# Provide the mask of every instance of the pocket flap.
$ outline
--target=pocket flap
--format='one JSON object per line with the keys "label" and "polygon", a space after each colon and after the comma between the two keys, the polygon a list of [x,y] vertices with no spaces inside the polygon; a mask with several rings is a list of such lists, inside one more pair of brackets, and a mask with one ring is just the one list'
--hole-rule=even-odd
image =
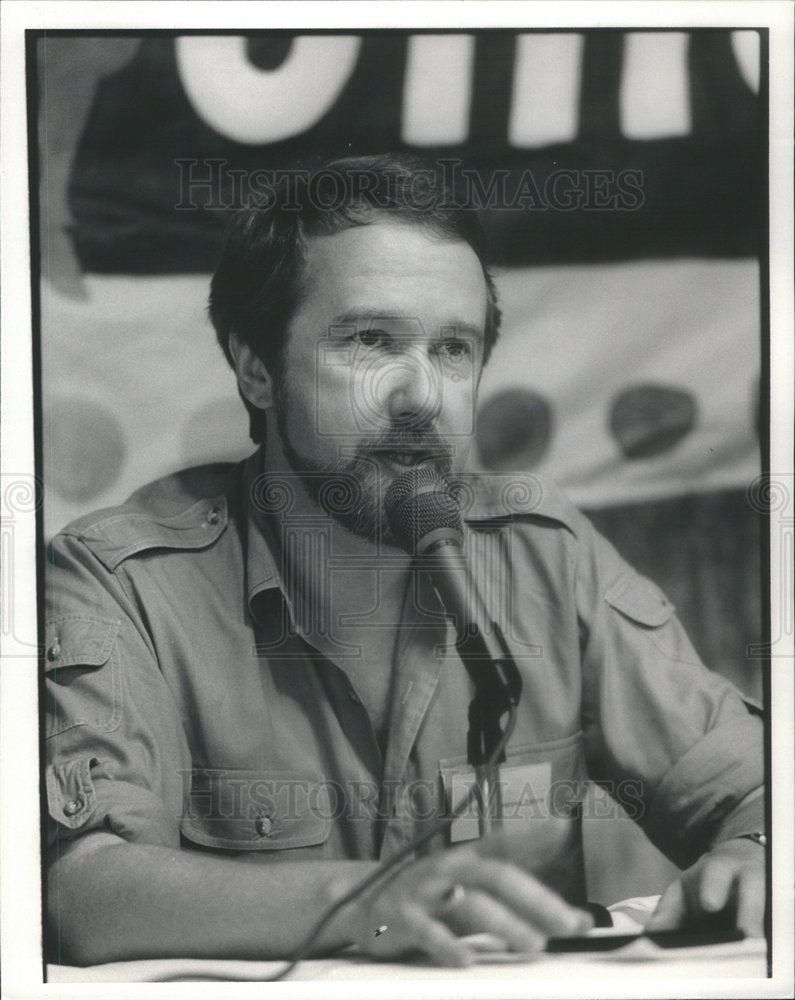
{"label": "pocket flap", "polygon": [[604,598],[611,606],[637,623],[652,627],[657,627],[665,623],[674,613],[675,607],[652,581],[636,573],[625,573],[614,582],[605,593]]}
{"label": "pocket flap", "polygon": [[44,658],[44,671],[48,672],[58,668],[76,665],[93,666],[101,666],[108,662],[121,622],[102,618],[82,616],[59,616],[48,621],[46,627],[46,648]]}
{"label": "pocket flap", "polygon": [[307,772],[216,769],[196,769],[191,776],[191,789],[186,811],[181,823],[181,832],[189,840],[202,846],[247,851],[279,850],[321,844],[327,839],[330,831],[331,807],[327,784],[323,778]]}

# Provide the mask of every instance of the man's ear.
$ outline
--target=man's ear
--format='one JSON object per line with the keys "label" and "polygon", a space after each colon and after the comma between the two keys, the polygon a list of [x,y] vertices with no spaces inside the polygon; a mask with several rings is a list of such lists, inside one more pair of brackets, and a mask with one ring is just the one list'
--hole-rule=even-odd
{"label": "man's ear", "polygon": [[273,406],[274,400],[273,381],[263,362],[246,343],[242,342],[233,332],[229,340],[229,347],[234,361],[234,365],[240,389],[244,396],[251,404],[260,409],[267,409]]}

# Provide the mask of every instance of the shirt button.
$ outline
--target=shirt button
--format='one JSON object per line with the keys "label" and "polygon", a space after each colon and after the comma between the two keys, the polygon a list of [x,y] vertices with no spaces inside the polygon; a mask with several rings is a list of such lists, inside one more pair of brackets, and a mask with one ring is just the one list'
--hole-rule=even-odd
{"label": "shirt button", "polygon": [[63,807],[64,814],[71,817],[75,815],[81,811],[82,807],[81,803],[77,800],[69,800]]}
{"label": "shirt button", "polygon": [[207,517],[207,521],[210,525],[214,525],[218,523],[220,519],[220,508],[214,506],[210,511]]}
{"label": "shirt button", "polygon": [[263,837],[268,836],[272,829],[272,822],[270,818],[266,816],[261,816],[256,818],[255,823],[255,829],[258,836]]}
{"label": "shirt button", "polygon": [[56,637],[47,651],[47,658],[51,661],[55,661],[61,655],[61,650],[58,638]]}
{"label": "shirt button", "polygon": [[357,693],[351,688],[348,692],[348,696],[351,702],[355,705],[361,705],[361,700]]}

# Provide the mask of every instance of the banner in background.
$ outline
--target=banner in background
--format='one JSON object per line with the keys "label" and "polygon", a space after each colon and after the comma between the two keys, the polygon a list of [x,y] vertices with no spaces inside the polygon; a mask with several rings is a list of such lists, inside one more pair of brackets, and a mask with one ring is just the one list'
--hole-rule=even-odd
{"label": "banner in background", "polygon": [[531,470],[557,478],[579,504],[596,506],[746,484],[758,466],[755,412],[759,367],[758,231],[765,165],[759,127],[760,35],[755,31],[608,31],[410,33],[100,36],[47,34],[31,47],[38,64],[43,296],[42,340],[48,532],[85,509],[119,501],[141,482],[191,462],[234,457],[246,451],[246,418],[204,315],[207,281],[227,211],[267,189],[276,170],[304,164],[321,149],[337,153],[408,149],[434,158],[470,186],[499,256],[498,286],[505,317],[502,339],[484,377],[474,462],[482,468]]}

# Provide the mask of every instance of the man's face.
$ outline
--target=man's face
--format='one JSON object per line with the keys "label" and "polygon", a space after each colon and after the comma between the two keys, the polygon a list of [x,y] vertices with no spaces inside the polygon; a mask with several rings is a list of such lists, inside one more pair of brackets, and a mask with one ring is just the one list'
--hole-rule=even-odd
{"label": "man's face", "polygon": [[434,463],[442,473],[462,467],[470,446],[483,353],[487,290],[480,262],[469,244],[442,240],[411,224],[385,220],[310,240],[304,274],[304,296],[290,324],[281,375],[276,386],[277,426],[286,458],[298,472],[319,474],[305,477],[308,490],[317,500],[324,474],[353,477],[361,500],[350,510],[337,511],[340,521],[367,538],[388,537],[380,526],[383,495],[392,480],[415,464]]}

